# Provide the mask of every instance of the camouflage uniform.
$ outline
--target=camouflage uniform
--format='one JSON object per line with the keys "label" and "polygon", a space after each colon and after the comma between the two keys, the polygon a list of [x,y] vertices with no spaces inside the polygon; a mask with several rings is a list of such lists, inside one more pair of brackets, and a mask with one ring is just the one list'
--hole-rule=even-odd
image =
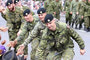
{"label": "camouflage uniform", "polygon": [[[23,18],[22,17],[22,11],[20,11],[20,9],[16,7],[15,6],[15,11],[13,12],[9,11],[8,7],[3,15],[2,13],[3,17],[4,16],[3,18],[5,18],[7,22],[8,31],[9,35],[9,39],[10,41],[14,41],[14,40],[17,36],[17,34],[19,30],[23,23],[22,22]],[[16,48],[16,47],[15,46],[15,48]]]}
{"label": "camouflage uniform", "polygon": [[79,26],[79,29],[83,28],[82,27],[82,23],[84,22],[84,18],[82,20],[82,15],[84,17],[84,13],[85,9],[86,5],[85,7],[85,3],[86,2],[83,1],[79,2],[78,6],[79,18],[79,24],[78,22]]}
{"label": "camouflage uniform", "polygon": [[[25,42],[23,43],[25,46],[28,45],[28,43],[30,43],[31,42],[31,45],[32,45],[32,51],[31,51],[31,60],[35,60],[35,54],[36,54],[36,50],[38,46],[40,41],[40,42],[41,36],[42,35],[44,29],[45,29],[45,24],[40,21],[35,25],[34,29],[31,31],[31,34],[28,36],[28,38],[25,40]],[[38,38],[37,40],[36,38]],[[32,41],[32,42],[31,41]]]}
{"label": "camouflage uniform", "polygon": [[[38,21],[39,20],[35,18],[35,16],[33,16],[34,18],[34,21],[32,22],[28,22],[26,21],[23,26],[22,29],[21,33],[20,34],[16,39],[19,43],[17,44],[19,45],[23,43],[24,41],[24,39],[27,33],[29,34],[30,31],[31,33],[31,31],[34,27],[35,25]],[[24,53],[26,54],[27,53],[27,49],[28,49],[26,46]],[[19,48],[18,46],[17,50]]]}
{"label": "camouflage uniform", "polygon": [[89,30],[90,32],[90,2],[86,2],[85,10],[84,17],[84,25],[88,32]]}
{"label": "camouflage uniform", "polygon": [[57,13],[53,16],[56,18],[59,20],[60,20],[60,13],[62,10],[62,6],[61,1],[57,0],[59,1],[54,1],[53,5],[54,7],[54,12],[55,12]]}
{"label": "camouflage uniform", "polygon": [[70,10],[72,13],[72,28],[74,24],[78,25],[77,24],[78,19],[76,19],[77,15],[76,12],[79,12],[77,11],[78,9],[77,10],[78,4],[79,2],[75,0],[76,1],[72,1],[71,3]]}
{"label": "camouflage uniform", "polygon": [[71,1],[73,0],[69,0],[68,2],[68,0],[65,2],[65,6],[64,11],[66,11],[66,23],[70,23],[68,24],[71,25],[71,22],[72,14],[70,14],[70,9]]}
{"label": "camouflage uniform", "polygon": [[84,49],[85,46],[83,41],[79,35],[72,29],[68,27],[67,26],[66,24],[58,21],[57,23],[56,21],[56,30],[54,31],[50,31],[47,27],[44,31],[44,35],[43,33],[42,38],[39,45],[37,49],[36,55],[38,55],[39,60],[43,60],[44,58],[43,54],[45,54],[45,50],[44,52],[45,49],[49,51],[48,52],[47,60],[61,60],[62,57],[63,59],[64,60],[73,60],[74,52],[73,48],[74,46],[73,42],[71,38],[72,37],[78,44],[80,48],[80,49]]}
{"label": "camouflage uniform", "polygon": [[54,1],[50,0],[48,1],[46,1],[44,7],[45,8],[47,13],[53,14],[54,12]]}

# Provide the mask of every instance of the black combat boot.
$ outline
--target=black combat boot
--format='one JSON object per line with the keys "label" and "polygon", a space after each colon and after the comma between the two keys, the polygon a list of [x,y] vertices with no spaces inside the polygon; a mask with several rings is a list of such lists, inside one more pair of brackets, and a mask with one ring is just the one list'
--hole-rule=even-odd
{"label": "black combat boot", "polygon": [[77,29],[77,25],[76,24],[75,29]]}
{"label": "black combat boot", "polygon": [[89,28],[85,28],[84,26],[84,30],[87,32],[89,32]]}
{"label": "black combat boot", "polygon": [[82,27],[82,25],[79,25],[79,31]]}

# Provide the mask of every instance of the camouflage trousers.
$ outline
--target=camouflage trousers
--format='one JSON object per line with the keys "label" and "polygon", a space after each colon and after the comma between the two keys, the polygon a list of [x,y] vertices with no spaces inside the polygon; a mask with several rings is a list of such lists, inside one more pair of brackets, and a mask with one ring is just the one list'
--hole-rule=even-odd
{"label": "camouflage trousers", "polygon": [[86,16],[88,17],[84,17],[84,25],[86,28],[90,28],[90,16]]}
{"label": "camouflage trousers", "polygon": [[40,38],[39,39],[38,37],[34,39],[31,43],[32,50],[30,54],[31,58],[31,60],[35,60],[35,57],[36,51],[40,41],[39,42]]}
{"label": "camouflage trousers", "polygon": [[68,48],[63,51],[63,52],[51,51],[49,53],[46,60],[62,60],[60,59],[67,60],[73,60],[74,54],[73,48]]}
{"label": "camouflage trousers", "polygon": [[70,26],[71,24],[72,15],[68,13],[70,12],[66,12],[66,24],[67,22]]}

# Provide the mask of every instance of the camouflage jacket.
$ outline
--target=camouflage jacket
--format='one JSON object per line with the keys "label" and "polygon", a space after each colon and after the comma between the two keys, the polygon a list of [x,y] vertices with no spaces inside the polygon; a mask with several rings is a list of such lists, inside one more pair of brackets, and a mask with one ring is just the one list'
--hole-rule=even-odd
{"label": "camouflage jacket", "polygon": [[20,34],[16,39],[18,42],[24,39],[25,34],[31,32],[31,31],[34,27],[38,21],[38,19],[34,16],[33,15],[34,21],[32,22],[28,22],[26,21],[23,26]]}
{"label": "camouflage jacket", "polygon": [[85,8],[85,12],[84,16],[87,17],[85,16],[90,16],[90,2],[87,2]]}
{"label": "camouflage jacket", "polygon": [[78,12],[78,8],[77,10],[78,4],[80,2],[73,1],[71,2],[70,11],[74,12]]}
{"label": "camouflage jacket", "polygon": [[39,47],[37,49],[38,53],[36,54],[41,58],[39,59],[43,59],[43,57],[45,50],[52,51],[56,51],[61,52],[65,50],[63,49],[72,48],[74,47],[73,40],[72,42],[71,37],[77,42],[80,48],[80,49],[84,49],[85,46],[83,41],[79,35],[77,34],[79,33],[77,33],[72,29],[68,27],[67,26],[66,24],[61,22],[57,22],[56,25],[56,31],[50,31],[47,27],[44,31],[44,35],[43,33],[42,38],[40,41]]}
{"label": "camouflage jacket", "polygon": [[78,9],[79,15],[84,16],[85,9],[86,5],[85,2],[81,2],[83,1],[79,2],[78,7]]}
{"label": "camouflage jacket", "polygon": [[70,9],[71,1],[67,1],[65,2],[64,11],[69,12],[70,12]]}
{"label": "camouflage jacket", "polygon": [[60,11],[62,11],[62,6],[61,1],[55,2],[54,0],[53,4],[54,8],[54,12],[56,12],[56,14],[60,14]]}
{"label": "camouflage jacket", "polygon": [[44,8],[45,8],[47,13],[52,14],[54,13],[54,8],[55,8],[53,3],[55,2],[53,1],[49,2],[46,2],[44,6]]}
{"label": "camouflage jacket", "polygon": [[23,44],[26,46],[27,44],[28,46],[28,42],[29,43],[36,37],[42,38],[41,37],[41,36],[43,33],[43,31],[45,28],[46,27],[45,24],[40,21],[35,25],[35,26],[33,30],[32,30],[30,35],[28,37]]}
{"label": "camouflage jacket", "polygon": [[[9,27],[9,32],[14,30],[16,31],[14,32],[17,33],[21,26],[22,22],[22,15],[21,17],[22,13],[19,8],[16,7],[14,12],[9,11],[8,8],[6,9],[4,15],[3,13],[5,20],[6,18],[8,29]],[[15,30],[15,29],[16,29],[17,30]]]}

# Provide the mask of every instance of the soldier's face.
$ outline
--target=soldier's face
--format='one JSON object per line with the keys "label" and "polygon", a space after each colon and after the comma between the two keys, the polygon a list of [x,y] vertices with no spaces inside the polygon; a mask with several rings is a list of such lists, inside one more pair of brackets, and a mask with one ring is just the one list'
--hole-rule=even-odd
{"label": "soldier's face", "polygon": [[32,14],[28,14],[27,16],[24,16],[25,20],[29,22],[32,22],[33,21],[33,17]]}
{"label": "soldier's face", "polygon": [[15,10],[14,9],[14,4],[10,4],[10,5],[6,7],[11,11]]}
{"label": "soldier's face", "polygon": [[46,23],[46,27],[47,26],[49,30],[55,31],[56,29],[56,25],[55,20],[50,21],[52,22]]}
{"label": "soldier's face", "polygon": [[40,20],[43,21],[44,21],[44,19],[46,15],[46,13],[41,13],[43,14],[38,14]]}

